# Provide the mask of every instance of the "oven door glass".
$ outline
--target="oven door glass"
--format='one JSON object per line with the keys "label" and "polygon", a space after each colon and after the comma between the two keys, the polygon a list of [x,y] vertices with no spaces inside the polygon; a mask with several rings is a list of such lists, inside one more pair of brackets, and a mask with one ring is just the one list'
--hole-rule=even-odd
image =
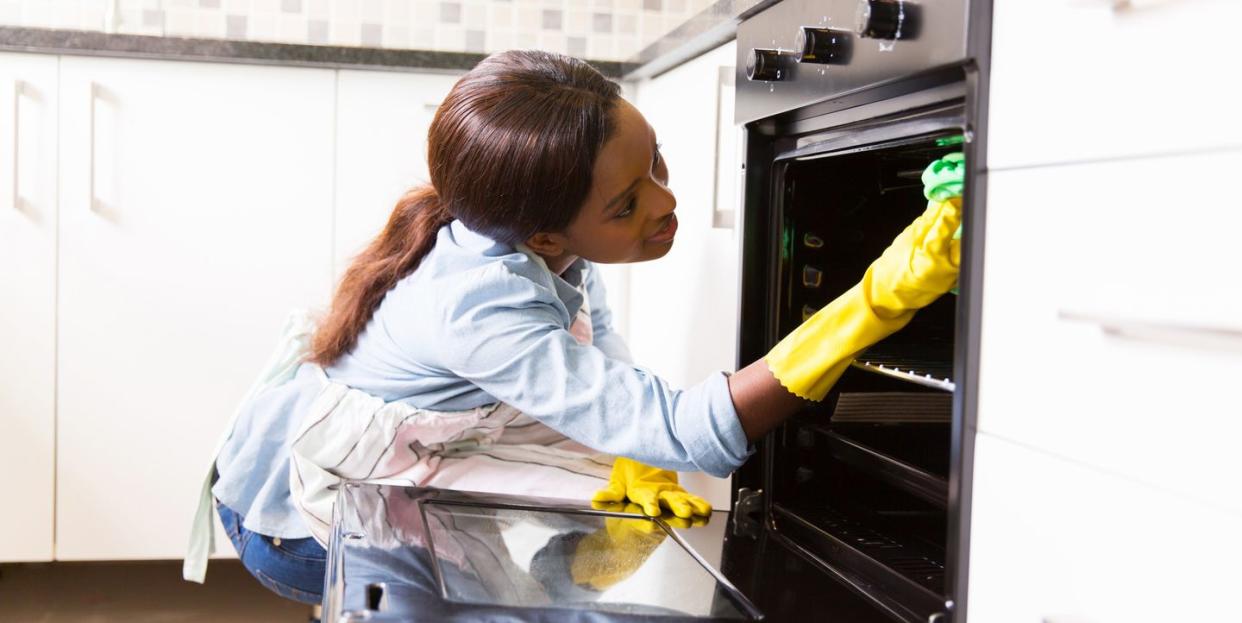
{"label": "oven door glass", "polygon": [[369,620],[439,620],[454,614],[559,620],[556,612],[589,615],[590,620],[754,619],[759,611],[717,571],[728,515],[720,511],[702,525],[676,527],[660,519],[570,505],[564,501],[406,487],[351,484],[341,488],[329,561],[329,583],[324,612],[326,620],[349,620],[363,615]]}

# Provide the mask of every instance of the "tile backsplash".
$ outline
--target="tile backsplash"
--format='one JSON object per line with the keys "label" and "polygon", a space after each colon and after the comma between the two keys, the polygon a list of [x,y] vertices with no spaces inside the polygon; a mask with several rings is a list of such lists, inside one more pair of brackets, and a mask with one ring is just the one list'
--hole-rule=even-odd
{"label": "tile backsplash", "polygon": [[475,52],[490,52],[513,48],[538,48],[598,60],[624,60],[710,5],[716,0],[0,0],[0,25],[83,30],[174,37],[213,38],[290,43]]}

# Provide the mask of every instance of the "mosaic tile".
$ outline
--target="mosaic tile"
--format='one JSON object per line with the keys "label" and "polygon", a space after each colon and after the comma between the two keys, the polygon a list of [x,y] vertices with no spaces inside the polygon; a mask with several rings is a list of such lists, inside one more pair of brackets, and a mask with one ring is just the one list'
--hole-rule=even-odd
{"label": "mosaic tile", "polygon": [[585,37],[571,36],[567,38],[567,43],[566,50],[569,55],[584,59],[587,55],[587,41]]}
{"label": "mosaic tile", "polygon": [[448,24],[457,24],[461,22],[461,18],[462,8],[460,3],[454,2],[443,2],[440,4],[439,21]]}
{"label": "mosaic tile", "polygon": [[546,30],[561,30],[563,14],[561,10],[557,9],[544,9],[542,12],[542,28]]}
{"label": "mosaic tile", "polygon": [[593,16],[593,31],[597,33],[611,33],[613,30],[613,15],[608,13],[595,13]]}
{"label": "mosaic tile", "polygon": [[363,23],[360,29],[360,41],[363,46],[372,47],[382,47],[383,43],[383,28],[381,24]]}
{"label": "mosaic tile", "polygon": [[231,39],[243,39],[247,36],[248,17],[244,15],[228,15],[226,18],[226,36]]}
{"label": "mosaic tile", "polygon": [[[82,29],[134,34],[391,48],[484,52],[520,47],[542,47],[599,60],[623,60],[718,0],[0,0],[0,24],[45,28]],[[104,18],[109,5],[117,8],[110,22]]]}
{"label": "mosaic tile", "polygon": [[486,32],[479,30],[467,30],[465,33],[465,51],[470,52],[484,52],[486,49]]}
{"label": "mosaic tile", "polygon": [[307,42],[313,44],[326,44],[328,41],[329,25],[328,21],[317,20],[310,20],[307,25]]}

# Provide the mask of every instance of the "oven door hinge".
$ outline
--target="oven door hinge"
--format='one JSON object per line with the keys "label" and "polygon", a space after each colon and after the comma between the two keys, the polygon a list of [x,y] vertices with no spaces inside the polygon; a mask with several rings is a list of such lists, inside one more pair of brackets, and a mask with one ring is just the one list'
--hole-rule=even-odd
{"label": "oven door hinge", "polygon": [[951,619],[951,614],[954,609],[954,600],[948,600],[945,604],[945,611],[934,613],[928,616],[927,623],[950,623]]}
{"label": "oven door hinge", "polygon": [[763,489],[754,490],[747,488],[740,488],[737,493],[737,497],[733,511],[732,522],[734,535],[752,538],[758,538],[762,531],[762,524],[764,504]]}

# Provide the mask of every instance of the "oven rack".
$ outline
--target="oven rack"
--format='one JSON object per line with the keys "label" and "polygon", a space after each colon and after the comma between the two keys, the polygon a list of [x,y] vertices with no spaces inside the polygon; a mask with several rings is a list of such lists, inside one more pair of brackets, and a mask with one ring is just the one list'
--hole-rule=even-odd
{"label": "oven rack", "polygon": [[828,450],[831,455],[841,461],[864,470],[871,476],[883,482],[915,496],[941,509],[947,508],[948,496],[948,478],[933,473],[890,454],[882,452],[829,428],[816,427],[818,433],[827,440]]}
{"label": "oven rack", "polygon": [[941,553],[932,552],[898,535],[881,532],[832,509],[793,509],[780,504],[773,504],[772,511],[777,533],[785,544],[808,554],[817,562],[842,579],[858,592],[882,605],[891,613],[906,621],[925,621],[944,608],[944,565]]}
{"label": "oven rack", "polygon": [[955,390],[956,385],[952,379],[953,365],[951,346],[946,348],[940,345],[906,345],[881,343],[871,347],[857,357],[852,363],[853,367],[869,372],[883,375],[924,386],[951,392]]}

